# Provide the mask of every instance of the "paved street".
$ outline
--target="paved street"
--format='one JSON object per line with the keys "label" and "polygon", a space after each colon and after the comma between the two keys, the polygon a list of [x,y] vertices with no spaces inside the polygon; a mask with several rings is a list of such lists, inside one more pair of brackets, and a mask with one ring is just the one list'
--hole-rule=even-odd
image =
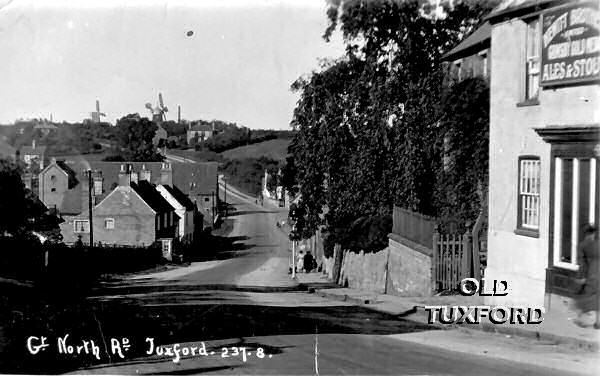
{"label": "paved street", "polygon": [[[133,276],[100,289],[84,300],[66,303],[64,307],[41,307],[47,315],[7,329],[5,335],[22,340],[22,345],[11,349],[10,358],[4,362],[10,372],[42,373],[135,374],[387,374],[534,375],[567,374],[566,370],[585,371],[590,359],[543,346],[512,342],[489,335],[436,330],[419,323],[345,303],[332,301],[301,290],[287,275],[288,255],[286,235],[275,225],[280,209],[262,207],[238,193],[228,192],[228,199],[235,207],[231,236],[236,240],[234,250],[219,255],[216,260],[193,263],[189,266]],[[58,354],[57,339],[67,334],[67,344],[81,345],[83,340],[93,340],[99,348],[99,360],[90,354]],[[25,345],[28,336],[47,336],[50,347],[36,355],[29,354]],[[150,337],[155,345],[178,346],[179,353],[148,354]],[[115,341],[119,341],[123,356],[112,350]],[[206,348],[206,355],[200,355],[198,348]],[[127,338],[129,347],[124,346],[123,338]]]}

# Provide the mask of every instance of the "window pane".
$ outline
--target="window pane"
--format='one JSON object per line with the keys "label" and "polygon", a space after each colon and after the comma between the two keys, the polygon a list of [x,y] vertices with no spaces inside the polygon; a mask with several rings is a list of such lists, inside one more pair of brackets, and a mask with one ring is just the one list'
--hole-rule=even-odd
{"label": "window pane", "polygon": [[562,219],[561,231],[560,256],[560,260],[564,262],[571,262],[572,219],[572,204],[573,194],[572,190],[573,186],[573,159],[563,159],[562,166],[562,196],[561,201],[562,205],[560,214]]}

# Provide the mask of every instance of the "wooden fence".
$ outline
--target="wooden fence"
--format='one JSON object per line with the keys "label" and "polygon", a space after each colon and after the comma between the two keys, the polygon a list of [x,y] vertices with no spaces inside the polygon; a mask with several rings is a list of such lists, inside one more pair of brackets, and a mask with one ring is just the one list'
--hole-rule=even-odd
{"label": "wooden fence", "polygon": [[474,278],[479,280],[483,275],[487,262],[487,232],[486,219],[485,215],[486,211],[482,211],[472,228],[468,222],[466,225],[466,230],[462,233],[457,232],[445,233],[435,232],[433,238],[433,261],[432,272],[433,286],[436,291],[457,290],[462,279],[467,278]]}
{"label": "wooden fence", "polygon": [[432,270],[434,286],[435,291],[456,290],[461,280],[472,276],[472,240],[469,233],[461,234],[442,234],[435,232],[433,240],[433,266]]}
{"label": "wooden fence", "polygon": [[430,249],[432,248],[432,242],[436,226],[436,218],[417,213],[395,206],[394,205],[393,216],[393,233],[397,234],[407,239]]}

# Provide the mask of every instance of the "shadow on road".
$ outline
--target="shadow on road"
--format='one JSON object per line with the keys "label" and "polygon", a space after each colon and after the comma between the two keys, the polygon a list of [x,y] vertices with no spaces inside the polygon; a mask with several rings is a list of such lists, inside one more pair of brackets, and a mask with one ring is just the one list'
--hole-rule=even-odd
{"label": "shadow on road", "polygon": [[238,211],[230,213],[228,213],[228,217],[239,216],[243,215],[260,214],[266,214],[277,213],[277,211],[256,210],[255,210],[249,210],[245,211]]}
{"label": "shadow on road", "polygon": [[[242,344],[249,348],[267,346],[259,343],[254,343],[251,337],[297,335],[318,333],[329,334],[391,334],[430,330],[430,327],[387,314],[375,312],[358,306],[290,307],[260,305],[243,294],[232,294],[223,297],[224,291],[184,294],[182,289],[155,294],[151,289],[136,291],[138,295],[125,294],[101,297],[64,304],[48,304],[30,305],[25,317],[4,328],[5,347],[0,362],[0,373],[37,373],[54,374],[110,363],[130,362],[147,356],[146,338],[153,338],[157,345],[206,341],[220,341],[234,338],[231,347]],[[57,355],[57,339],[69,333],[69,344],[81,346],[83,340],[93,340],[100,348],[100,361],[89,355]],[[25,347],[28,336],[46,336],[51,346],[45,351],[32,356]],[[128,338],[131,346],[123,360],[109,352],[112,339]],[[268,348],[270,354],[285,352],[286,348]],[[193,373],[202,373],[205,369],[196,369]]]}

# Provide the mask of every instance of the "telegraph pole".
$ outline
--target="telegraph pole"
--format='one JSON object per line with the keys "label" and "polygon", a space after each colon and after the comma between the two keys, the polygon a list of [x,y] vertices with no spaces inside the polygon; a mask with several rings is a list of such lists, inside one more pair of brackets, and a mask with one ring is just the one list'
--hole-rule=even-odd
{"label": "telegraph pole", "polygon": [[93,241],[93,216],[92,212],[93,206],[92,196],[93,182],[92,175],[92,171],[91,169],[87,171],[88,177],[88,199],[89,221],[89,225],[90,247],[93,247],[94,242]]}

